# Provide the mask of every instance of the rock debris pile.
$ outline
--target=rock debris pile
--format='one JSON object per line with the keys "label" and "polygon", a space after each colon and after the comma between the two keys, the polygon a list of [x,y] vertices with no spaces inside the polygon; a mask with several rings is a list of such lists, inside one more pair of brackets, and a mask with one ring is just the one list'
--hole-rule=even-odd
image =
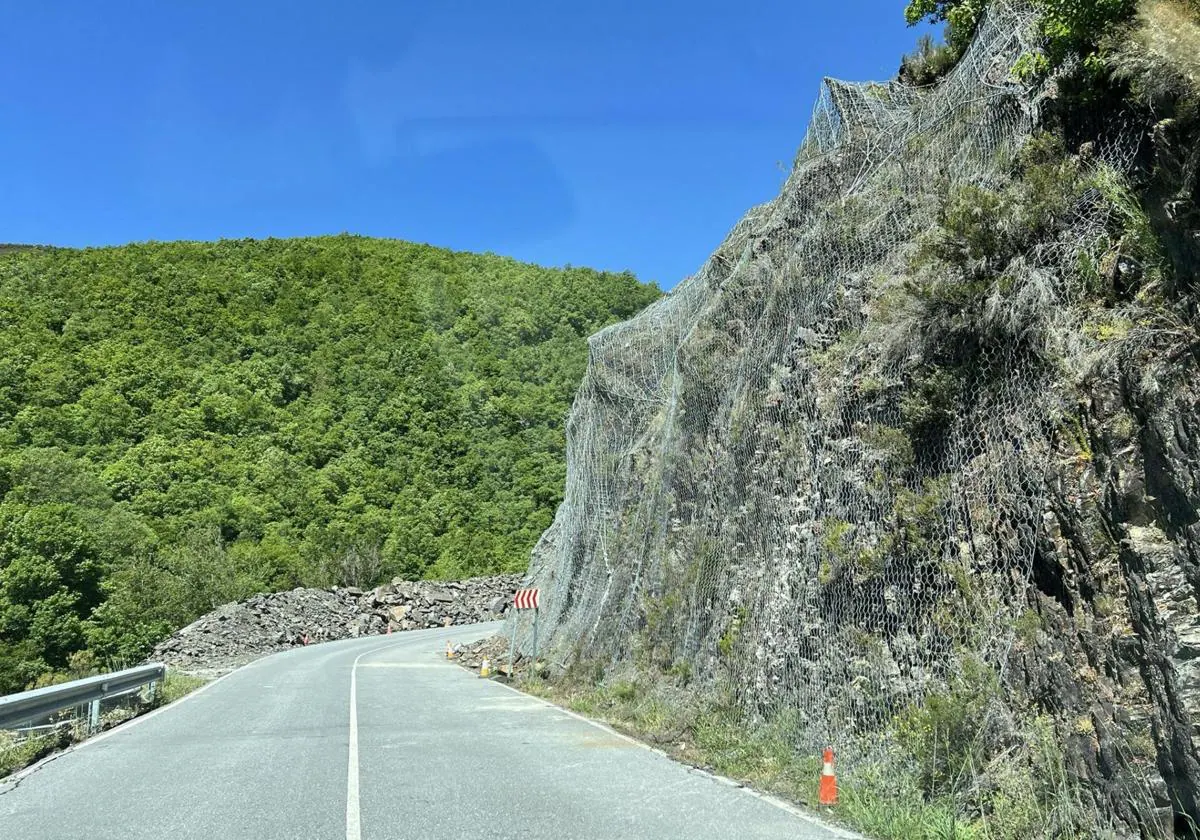
{"label": "rock debris pile", "polygon": [[[471,644],[457,645],[454,650],[458,664],[478,673],[484,660],[488,659],[490,671],[497,676],[507,676],[509,641],[504,635],[496,635]],[[528,657],[518,651],[515,657],[514,669],[519,673],[522,665],[527,663]]]}
{"label": "rock debris pile", "polygon": [[353,587],[325,589],[298,588],[290,591],[257,595],[245,601],[223,605],[180,630],[156,646],[150,658],[189,670],[223,670],[266,654],[303,644],[403,631],[478,623],[500,618],[521,581],[521,575],[506,575],[453,581],[406,581],[398,579],[368,591]]}

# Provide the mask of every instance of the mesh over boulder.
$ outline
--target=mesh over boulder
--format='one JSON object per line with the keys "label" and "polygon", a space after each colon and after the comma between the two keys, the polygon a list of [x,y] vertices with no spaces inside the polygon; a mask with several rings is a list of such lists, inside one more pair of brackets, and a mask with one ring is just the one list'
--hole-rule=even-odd
{"label": "mesh over boulder", "polygon": [[[559,660],[578,655],[614,660],[647,657],[664,669],[683,661],[699,682],[726,682],[746,710],[765,717],[788,713],[801,748],[838,744],[843,767],[869,755],[880,730],[907,706],[945,685],[970,659],[1002,672],[1009,658],[1046,506],[1046,466],[1053,454],[1044,428],[1055,407],[1053,366],[1031,364],[1018,344],[992,343],[949,405],[928,394],[924,408],[944,415],[918,448],[911,443],[922,406],[908,405],[926,360],[919,335],[895,309],[920,236],[932,228],[950,187],[1000,181],[1035,130],[1045,91],[1024,86],[1010,70],[1033,41],[1033,15],[1024,7],[996,5],[956,70],[934,88],[825,81],[808,133],[780,196],[748,212],[700,272],[637,317],[591,337],[589,369],[568,420],[568,475],[564,502],[533,554],[530,577],[543,588],[542,638]],[[1074,261],[1092,259],[1086,243],[1102,241],[1106,209],[1082,203],[1069,230],[1028,257],[1028,270],[1010,291],[1064,335],[1071,332]]]}

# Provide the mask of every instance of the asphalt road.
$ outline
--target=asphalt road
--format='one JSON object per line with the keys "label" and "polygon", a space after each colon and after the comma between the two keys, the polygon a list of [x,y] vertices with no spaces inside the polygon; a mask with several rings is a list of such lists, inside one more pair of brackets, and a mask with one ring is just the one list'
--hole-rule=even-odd
{"label": "asphalt road", "polygon": [[79,840],[87,838],[244,840],[619,840],[820,840],[849,836],[703,773],[691,770],[610,731],[470,673],[444,659],[445,640],[471,641],[495,631],[495,624],[344,641],[297,649],[254,662],[187,699],[105,734],[46,763],[16,782],[0,782],[0,838]]}

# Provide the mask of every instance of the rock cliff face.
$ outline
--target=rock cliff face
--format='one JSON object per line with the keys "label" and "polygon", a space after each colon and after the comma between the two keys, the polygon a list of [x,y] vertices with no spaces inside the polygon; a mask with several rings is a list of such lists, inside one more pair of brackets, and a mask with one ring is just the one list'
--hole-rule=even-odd
{"label": "rock cliff face", "polygon": [[[837,744],[847,773],[912,757],[927,795],[951,788],[967,765],[978,780],[963,796],[985,810],[1023,773],[1042,781],[1045,757],[1069,772],[1072,798],[1116,836],[1170,837],[1200,815],[1200,553],[1200,342],[1192,296],[1200,263],[1196,183],[1179,125],[1146,141],[1144,113],[1114,113],[1085,131],[1067,118],[1061,79],[1028,88],[1009,71],[1030,46],[1030,17],[1018,7],[997,7],[956,71],[933,90],[827,82],[792,175],[778,198],[749,212],[698,274],[637,318],[592,337],[589,369],[568,423],[568,480],[564,504],[534,553],[530,576],[545,590],[542,629],[558,662],[583,658],[633,663],[649,678],[683,678],[759,718],[787,721],[799,750]],[[938,743],[937,713],[968,722],[970,745]],[[965,764],[949,766],[944,755],[962,747]]]}
{"label": "rock cliff face", "polygon": [[1076,721],[1066,739],[1074,770],[1107,798],[1104,804],[1128,826],[1142,825],[1147,836],[1169,836],[1174,827],[1182,831],[1188,821],[1173,814],[1196,815],[1200,776],[1197,735],[1200,722],[1200,635],[1197,509],[1200,505],[1198,420],[1200,375],[1194,357],[1172,361],[1149,354],[1137,365],[1085,389],[1079,410],[1090,458],[1082,460],[1062,450],[1049,478],[1050,491],[1026,601],[1039,618],[1041,630],[1011,654],[1007,679],[1041,707],[1055,710],[1062,719]]}

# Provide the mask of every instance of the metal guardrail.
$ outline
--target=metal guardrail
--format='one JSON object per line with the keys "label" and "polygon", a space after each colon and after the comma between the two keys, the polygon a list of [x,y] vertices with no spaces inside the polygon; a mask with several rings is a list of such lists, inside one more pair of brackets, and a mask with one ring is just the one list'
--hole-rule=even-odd
{"label": "metal guardrail", "polygon": [[144,686],[159,683],[165,678],[167,667],[159,662],[120,671],[0,697],[0,729],[11,729],[22,723],[28,723],[69,708],[85,705],[89,706],[89,726],[93,731],[99,727],[99,711],[100,701],[132,692]]}

